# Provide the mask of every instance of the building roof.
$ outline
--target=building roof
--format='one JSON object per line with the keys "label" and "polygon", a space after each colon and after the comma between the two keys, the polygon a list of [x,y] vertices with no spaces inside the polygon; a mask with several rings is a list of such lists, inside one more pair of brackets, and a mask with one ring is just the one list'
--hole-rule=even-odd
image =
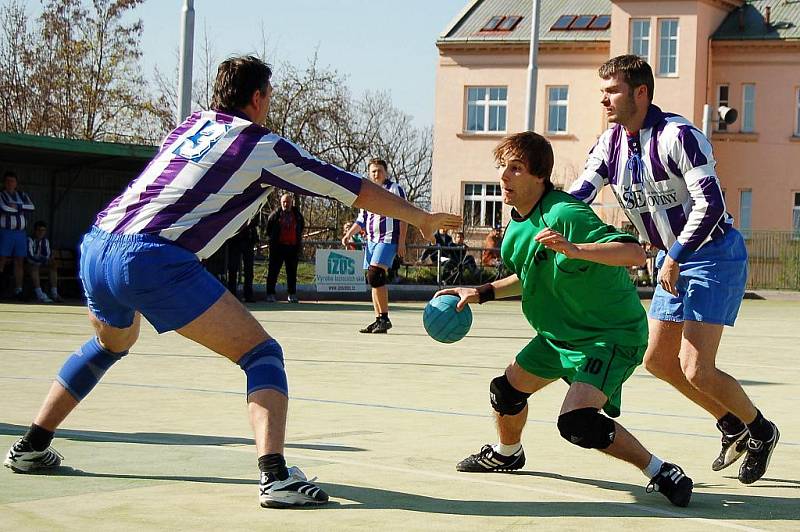
{"label": "building roof", "polygon": [[139,170],[157,153],[157,147],[153,146],[88,141],[11,133],[0,133],[0,161],[54,166],[89,166],[119,170]]}
{"label": "building roof", "polygon": [[[503,42],[526,43],[530,41],[532,0],[471,0],[440,36],[438,44],[459,43]],[[610,30],[550,30],[561,15],[611,15],[611,0],[541,0],[540,4],[539,41],[554,42],[590,41],[610,41]],[[521,16],[522,18],[511,31],[481,31],[490,19],[496,16]]]}
{"label": "building roof", "polygon": [[[744,6],[731,12],[712,36],[712,40],[793,40],[800,39],[800,0],[749,0]],[[770,24],[766,23],[767,6],[770,8]]]}

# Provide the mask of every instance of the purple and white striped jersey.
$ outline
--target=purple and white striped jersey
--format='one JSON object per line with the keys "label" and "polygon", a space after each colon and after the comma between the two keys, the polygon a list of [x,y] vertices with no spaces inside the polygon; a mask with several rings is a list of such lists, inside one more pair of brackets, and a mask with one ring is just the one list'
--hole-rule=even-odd
{"label": "purple and white striped jersey", "polygon": [[628,136],[623,126],[618,124],[604,132],[590,152],[584,171],[570,188],[570,194],[590,204],[603,186],[610,184],[618,202],[641,236],[657,248],[665,250],[678,262],[683,262],[708,241],[721,235],[732,226],[733,219],[726,211],[721,187],[715,172],[715,162],[709,140],[687,120],[679,115],[663,112],[656,105],[650,105],[642,128],[637,135]]}
{"label": "purple and white striped jersey", "polygon": [[[367,239],[365,240],[377,243],[387,243],[398,244],[400,235],[400,220],[374,213],[361,209],[355,223],[365,230]],[[382,186],[392,193],[406,200],[406,195],[404,190],[397,182],[391,181],[387,177]]]}
{"label": "purple and white striped jersey", "polygon": [[0,193],[0,228],[14,230],[26,230],[26,224],[25,211],[31,212],[35,210],[35,206],[27,194],[17,191],[10,193],[3,189]]}
{"label": "purple and white striped jersey", "polygon": [[235,115],[212,111],[196,112],[169,134],[155,157],[135,180],[96,217],[95,225],[106,232],[120,234],[156,234],[195,253],[201,259],[209,257],[257,213],[266,200],[270,185],[301,194],[329,197],[350,206],[354,203],[361,189],[362,177],[321,161],[291,142],[250,121],[242,114]]}

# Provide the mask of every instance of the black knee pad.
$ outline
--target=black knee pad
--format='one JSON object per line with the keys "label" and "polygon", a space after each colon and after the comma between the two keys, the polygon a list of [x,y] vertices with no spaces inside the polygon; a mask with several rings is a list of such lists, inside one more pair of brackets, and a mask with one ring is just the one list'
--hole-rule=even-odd
{"label": "black knee pad", "polygon": [[501,415],[515,415],[521,412],[526,406],[528,397],[533,394],[519,391],[512,386],[505,374],[492,380],[490,384],[490,400],[493,408]]}
{"label": "black knee pad", "polygon": [[557,426],[562,437],[574,445],[589,449],[605,449],[613,443],[615,435],[615,426],[614,421],[599,412],[594,408],[583,408],[568,412],[559,416]]}
{"label": "black knee pad", "polygon": [[387,277],[386,271],[384,269],[377,266],[370,265],[367,271],[367,279],[369,283],[372,288],[378,288],[382,286],[386,285]]}

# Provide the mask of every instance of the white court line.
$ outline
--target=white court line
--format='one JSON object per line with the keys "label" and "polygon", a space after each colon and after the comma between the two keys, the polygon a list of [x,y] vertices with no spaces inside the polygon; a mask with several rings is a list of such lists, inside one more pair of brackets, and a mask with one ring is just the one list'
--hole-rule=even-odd
{"label": "white court line", "polygon": [[[715,519],[696,517],[684,513],[645,506],[640,504],[623,502],[606,499],[588,497],[567,492],[562,490],[556,491],[523,485],[477,478],[479,474],[471,475],[467,474],[458,475],[376,464],[376,463],[300,454],[290,451],[290,456],[297,459],[327,462],[358,467],[366,469],[379,469],[417,476],[424,476],[446,480],[453,480],[527,491],[543,494],[557,498],[567,498],[583,502],[621,505],[627,508],[633,508],[643,512],[661,516],[685,519],[702,524],[752,532],[759,532],[765,530],[758,528],[737,524]],[[248,446],[201,446],[207,448],[252,452],[252,448]]]}

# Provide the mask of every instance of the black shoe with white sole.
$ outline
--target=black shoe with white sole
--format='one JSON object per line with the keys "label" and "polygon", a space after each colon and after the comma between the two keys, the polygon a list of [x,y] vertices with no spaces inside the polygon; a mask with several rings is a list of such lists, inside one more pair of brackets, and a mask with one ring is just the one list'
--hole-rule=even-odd
{"label": "black shoe with white sole", "polygon": [[659,471],[650,481],[646,488],[647,493],[655,491],[660,493],[666,497],[672,504],[681,507],[687,507],[691,498],[693,487],[693,482],[691,478],[686,475],[680,467],[672,463],[664,462]]}
{"label": "black shoe with white sole", "polygon": [[742,429],[739,433],[733,434],[726,434],[718,423],[717,427],[722,433],[720,454],[714,461],[711,466],[713,471],[719,471],[728,467],[742,457],[747,450],[747,442],[749,434],[746,428]]}
{"label": "black shoe with white sole", "polygon": [[766,472],[773,452],[779,440],[780,434],[776,425],[770,422],[773,429],[773,436],[768,440],[757,440],[750,437],[747,441],[747,454],[744,461],[740,467],[738,478],[743,484],[750,484],[760,479]]}
{"label": "black shoe with white sole", "polygon": [[482,447],[478,453],[469,456],[457,464],[456,469],[463,472],[500,472],[517,470],[522,468],[525,464],[525,456],[522,447],[510,457],[496,452],[491,444],[487,444]]}

